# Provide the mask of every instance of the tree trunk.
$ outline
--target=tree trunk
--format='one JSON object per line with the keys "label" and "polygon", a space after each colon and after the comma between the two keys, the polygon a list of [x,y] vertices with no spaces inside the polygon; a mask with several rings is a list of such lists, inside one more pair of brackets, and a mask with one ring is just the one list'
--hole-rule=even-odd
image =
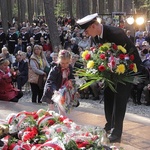
{"label": "tree trunk", "polygon": [[61,45],[59,36],[57,26],[56,19],[54,15],[54,8],[50,6],[53,6],[53,0],[43,0],[44,2],[45,13],[46,21],[48,25],[49,30],[50,38],[52,44],[53,50],[55,46],[59,46],[60,47]]}
{"label": "tree trunk", "polygon": [[89,15],[90,11],[89,10],[89,0],[82,0],[82,6],[83,10],[82,8],[83,13],[82,17],[85,17],[83,16]]}
{"label": "tree trunk", "polygon": [[97,0],[92,0],[92,6],[91,4],[92,8],[92,13],[96,13],[97,11]]}
{"label": "tree trunk", "polygon": [[6,35],[8,28],[8,21],[7,23],[8,19],[8,14],[6,13],[7,7],[7,1],[6,0],[4,1],[5,0],[0,0],[1,11],[2,25],[3,29]]}
{"label": "tree trunk", "polygon": [[8,10],[7,8],[8,14],[8,20],[11,24],[12,22],[12,16],[13,18],[12,13],[12,1],[8,0],[7,0],[7,4]]}
{"label": "tree trunk", "polygon": [[18,23],[22,22],[21,21],[21,13],[20,4],[20,0],[17,0],[18,10]]}
{"label": "tree trunk", "polygon": [[34,0],[34,16],[37,17],[37,0]]}
{"label": "tree trunk", "polygon": [[71,18],[73,17],[72,8],[72,0],[67,0],[67,7],[68,13]]}
{"label": "tree trunk", "polygon": [[21,18],[20,19],[21,23],[25,21],[25,17],[26,9],[26,0],[20,0],[20,11],[21,15],[20,16]]}
{"label": "tree trunk", "polygon": [[89,14],[89,0],[78,0],[77,3],[77,10],[78,18],[81,18]]}
{"label": "tree trunk", "polygon": [[43,1],[44,0],[37,0],[37,5],[36,3],[37,7],[37,16],[40,16],[42,13]]}
{"label": "tree trunk", "polygon": [[115,12],[114,11],[114,0],[108,0],[108,9],[109,13]]}
{"label": "tree trunk", "polygon": [[34,11],[33,10],[33,0],[27,0],[28,10],[28,19],[31,24],[33,20]]}
{"label": "tree trunk", "polygon": [[123,11],[127,13],[128,14],[132,13],[132,1],[130,0],[124,0],[124,5],[123,3],[124,7]]}
{"label": "tree trunk", "polygon": [[80,6],[79,8],[80,4],[80,0],[76,0],[76,16],[78,20],[80,17]]}
{"label": "tree trunk", "polygon": [[99,9],[99,14],[104,14],[104,0],[100,0],[98,1],[99,3],[98,2]]}

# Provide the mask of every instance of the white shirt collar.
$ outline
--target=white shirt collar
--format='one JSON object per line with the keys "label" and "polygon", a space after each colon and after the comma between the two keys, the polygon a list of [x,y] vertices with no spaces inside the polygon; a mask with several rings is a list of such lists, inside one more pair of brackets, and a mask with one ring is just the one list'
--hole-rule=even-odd
{"label": "white shirt collar", "polygon": [[101,25],[102,29],[101,27],[101,35],[97,36],[102,39],[103,39],[103,25]]}

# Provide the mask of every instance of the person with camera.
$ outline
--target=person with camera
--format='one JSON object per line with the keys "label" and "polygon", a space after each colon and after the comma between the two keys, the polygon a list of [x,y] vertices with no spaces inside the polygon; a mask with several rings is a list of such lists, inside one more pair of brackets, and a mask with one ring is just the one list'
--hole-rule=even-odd
{"label": "person with camera", "polygon": [[3,58],[0,58],[0,100],[3,101],[18,102],[18,101],[23,95],[23,93],[18,89],[13,86],[12,82],[12,78],[14,75],[14,70],[12,69],[10,69],[9,64],[10,64],[8,60]]}
{"label": "person with camera", "polygon": [[14,79],[15,82],[17,82],[17,85],[18,89],[22,90],[22,88],[28,80],[28,63],[24,61],[20,53],[18,53],[15,55],[16,59],[15,63],[13,63],[13,67],[15,72],[16,77]]}

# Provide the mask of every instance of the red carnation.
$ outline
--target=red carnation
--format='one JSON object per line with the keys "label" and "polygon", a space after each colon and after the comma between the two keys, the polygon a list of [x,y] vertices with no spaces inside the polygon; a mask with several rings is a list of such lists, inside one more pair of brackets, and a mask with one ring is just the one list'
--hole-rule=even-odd
{"label": "red carnation", "polygon": [[113,67],[117,64],[116,63],[113,59],[113,61],[111,61],[112,68]]}
{"label": "red carnation", "polygon": [[86,147],[90,144],[89,143],[88,141],[85,141],[77,143],[78,148],[81,148]]}
{"label": "red carnation", "polygon": [[134,55],[130,55],[130,57],[129,57],[132,62],[134,59]]}
{"label": "red carnation", "polygon": [[105,59],[105,54],[100,54],[100,59],[104,59],[103,60]]}
{"label": "red carnation", "polygon": [[132,70],[133,70],[134,66],[133,62],[132,64],[129,65],[129,69]]}
{"label": "red carnation", "polygon": [[104,65],[100,65],[99,67],[98,65],[98,69],[101,73],[102,72],[105,70],[105,66]]}
{"label": "red carnation", "polygon": [[112,44],[113,49],[117,50],[117,45],[116,44]]}
{"label": "red carnation", "polygon": [[90,53],[89,55],[88,53],[85,57],[85,60],[89,60],[91,57]]}
{"label": "red carnation", "polygon": [[13,150],[14,148],[17,144],[15,143],[11,143],[9,147],[10,150]]}
{"label": "red carnation", "polygon": [[99,48],[104,44],[99,44],[98,47]]}
{"label": "red carnation", "polygon": [[90,50],[93,51],[95,50],[95,47],[91,47]]}
{"label": "red carnation", "polygon": [[56,122],[54,120],[50,120],[48,121],[49,125],[52,125]]}
{"label": "red carnation", "polygon": [[119,57],[122,61],[125,57],[125,55],[124,54],[120,54]]}

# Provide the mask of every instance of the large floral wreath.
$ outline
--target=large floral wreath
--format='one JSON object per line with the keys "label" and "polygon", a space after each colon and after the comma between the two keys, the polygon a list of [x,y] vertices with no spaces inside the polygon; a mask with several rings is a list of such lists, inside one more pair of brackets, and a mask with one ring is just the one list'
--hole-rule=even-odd
{"label": "large floral wreath", "polygon": [[101,128],[97,127],[84,126],[78,125],[74,122],[68,118],[61,116],[57,113],[53,111],[46,111],[42,109],[41,109],[36,112],[28,112],[24,111],[20,112],[17,114],[10,114],[6,119],[5,125],[2,125],[8,128],[7,133],[5,129],[5,133],[0,132],[2,137],[4,137],[2,140],[4,143],[2,150],[76,150],[85,149],[87,150],[91,148],[97,150],[95,149],[100,150],[104,148],[110,149],[110,145],[109,147],[105,145],[102,141],[103,137],[103,132],[104,132]]}

